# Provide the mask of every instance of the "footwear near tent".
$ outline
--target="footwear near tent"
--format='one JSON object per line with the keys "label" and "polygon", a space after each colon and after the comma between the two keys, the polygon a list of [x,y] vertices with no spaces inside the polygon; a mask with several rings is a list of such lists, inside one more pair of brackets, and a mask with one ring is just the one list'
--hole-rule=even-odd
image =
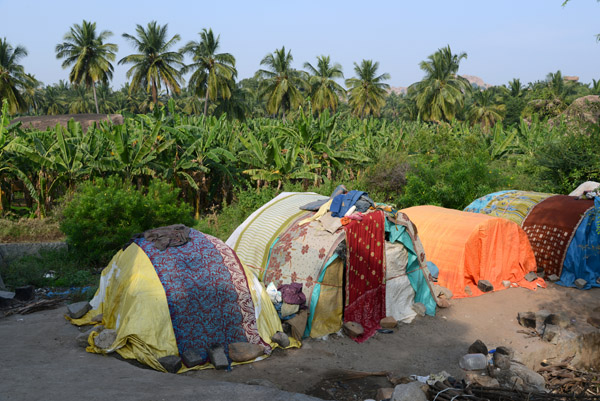
{"label": "footwear near tent", "polygon": [[544,270],[546,276],[557,275],[560,279],[557,284],[574,287],[576,279],[581,278],[587,282],[584,288],[600,285],[597,281],[600,277],[600,245],[598,233],[594,226],[598,227],[598,213],[600,206],[592,200],[570,196],[512,190],[489,194],[473,202],[464,210],[509,219],[519,224],[527,234],[536,258],[537,267]]}
{"label": "footwear near tent", "polygon": [[[265,205],[247,219],[226,242],[234,248],[245,265],[258,260],[254,255],[268,255],[264,265],[255,265],[255,270],[265,285],[272,282],[277,287],[284,284],[300,283],[307,301],[308,315],[304,336],[319,337],[339,331],[342,325],[345,308],[353,301],[343,296],[353,289],[344,288],[344,283],[348,284],[348,260],[356,254],[358,259],[370,256],[371,250],[363,255],[357,255],[357,249],[350,249],[347,242],[348,231],[341,227],[340,219],[333,217],[331,211],[322,215],[299,210],[299,205],[291,203],[293,197],[281,195]],[[412,308],[414,301],[425,304],[428,314],[435,315],[436,301],[432,293],[424,254],[414,226],[407,217],[391,210],[378,212],[385,216],[377,228],[381,236],[388,236],[388,241],[381,241],[382,252],[380,260],[386,265],[386,269],[375,272],[375,279],[385,287],[385,291],[377,294],[384,295],[378,306],[383,308],[383,315],[393,316],[397,320],[409,322],[417,315]],[[238,252],[240,232],[252,232],[254,237],[270,239],[257,241],[253,253]],[[279,224],[264,225],[265,222],[272,222],[271,216],[294,216],[295,220],[279,218]],[[377,321],[371,328],[377,328],[379,323],[374,315],[369,317],[371,323]],[[374,288],[363,288],[365,295]],[[368,269],[369,265],[356,268]],[[374,275],[372,269],[368,273]]]}
{"label": "footwear near tent", "polygon": [[[89,334],[87,352],[106,353],[115,352],[127,359],[135,359],[157,370],[166,371],[157,359],[171,355],[181,355],[189,349],[201,355],[205,363],[196,368],[213,367],[208,361],[207,351],[213,344],[223,346],[227,355],[229,343],[246,342],[263,346],[265,355],[269,354],[274,345],[270,340],[273,334],[282,329],[278,316],[263,286],[251,271],[243,267],[233,250],[218,239],[191,229],[187,244],[160,250],[144,238],[138,238],[125,249],[118,252],[103,271],[98,291],[90,302],[93,309],[80,319],[73,319],[72,323],[79,325],[93,324],[95,316],[102,314],[101,324],[107,329],[115,329],[117,338],[107,350],[96,346],[94,340],[98,333]],[[293,346],[299,344],[290,339]]]}
{"label": "footwear near tent", "polygon": [[543,280],[531,282],[523,279],[526,274],[536,270],[535,258],[526,234],[516,223],[505,219],[433,206],[418,206],[402,210],[418,228],[419,235],[428,259],[437,265],[439,269],[438,281],[440,285],[449,288],[456,298],[483,295],[477,284],[481,280],[488,280],[493,286],[494,290],[504,289],[503,281],[508,281],[513,285],[536,289],[538,281],[543,286]]}

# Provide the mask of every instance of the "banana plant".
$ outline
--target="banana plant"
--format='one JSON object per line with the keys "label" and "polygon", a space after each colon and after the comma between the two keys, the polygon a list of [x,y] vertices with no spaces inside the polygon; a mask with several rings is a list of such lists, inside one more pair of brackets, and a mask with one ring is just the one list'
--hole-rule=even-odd
{"label": "banana plant", "polygon": [[144,175],[151,176],[155,176],[160,166],[153,162],[157,157],[161,153],[172,146],[176,142],[172,139],[163,140],[160,136],[162,123],[158,122],[154,123],[150,128],[150,132],[146,134],[146,125],[143,120],[137,119],[128,124],[114,126],[111,131],[107,132],[107,137],[112,158],[108,164],[109,168],[112,172],[122,172],[127,180],[135,178],[140,178]]}

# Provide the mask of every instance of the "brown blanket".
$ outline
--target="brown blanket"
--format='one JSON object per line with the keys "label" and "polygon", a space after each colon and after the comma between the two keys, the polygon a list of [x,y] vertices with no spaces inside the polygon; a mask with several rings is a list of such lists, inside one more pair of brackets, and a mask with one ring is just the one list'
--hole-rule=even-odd
{"label": "brown blanket", "polygon": [[592,200],[578,200],[574,197],[563,195],[556,195],[546,199],[536,205],[522,223],[522,227],[526,232],[534,252],[538,269],[543,268],[547,276],[554,274],[560,277],[565,256],[572,238],[586,211],[595,205]]}
{"label": "brown blanket", "polygon": [[190,239],[190,228],[182,224],[175,224],[145,231],[144,234],[144,239],[153,243],[153,246],[157,249],[163,251],[168,247],[177,247],[186,244]]}

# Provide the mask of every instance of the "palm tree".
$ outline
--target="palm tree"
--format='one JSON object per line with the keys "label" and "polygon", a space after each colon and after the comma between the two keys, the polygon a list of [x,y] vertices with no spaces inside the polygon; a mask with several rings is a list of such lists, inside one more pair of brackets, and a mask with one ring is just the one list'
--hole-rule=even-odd
{"label": "palm tree", "polygon": [[212,29],[208,30],[204,29],[199,34],[201,38],[200,42],[192,41],[188,42],[180,51],[184,54],[191,54],[193,63],[184,67],[182,73],[194,70],[189,82],[189,88],[197,93],[205,96],[204,111],[205,116],[208,110],[208,100],[215,101],[220,94],[222,98],[227,99],[231,96],[231,92],[229,82],[233,80],[237,74],[235,67],[235,57],[228,53],[216,53],[219,46],[220,35],[215,38]]}
{"label": "palm tree", "polygon": [[428,57],[428,61],[422,61],[419,66],[425,73],[424,79],[410,86],[408,91],[416,93],[416,100],[420,115],[423,120],[436,122],[452,120],[464,103],[465,93],[470,92],[472,88],[468,81],[457,74],[460,61],[467,58],[467,54],[463,52],[457,55],[452,53],[450,46],[446,46]]}
{"label": "palm tree", "polygon": [[26,50],[23,46],[17,46],[14,48],[8,43],[6,37],[0,40],[0,106],[5,98],[8,104],[8,111],[12,114],[18,111],[26,109],[26,103],[21,93],[25,89],[29,87],[29,81],[22,65],[18,64],[19,60],[28,54]]}
{"label": "palm tree", "polygon": [[118,45],[111,43],[103,43],[107,38],[112,36],[112,32],[104,30],[98,34],[96,32],[96,24],[83,20],[82,25],[75,24],[63,38],[64,42],[56,45],[55,51],[58,59],[65,59],[62,64],[63,68],[74,66],[69,74],[69,81],[76,85],[85,85],[89,90],[90,86],[93,90],[96,113],[99,113],[99,110],[96,93],[96,82],[101,82],[107,84],[110,79],[112,79],[113,69],[111,62],[115,60],[115,55],[118,50]]}
{"label": "palm tree", "polygon": [[309,84],[311,88],[311,99],[314,110],[318,112],[328,108],[335,112],[337,108],[339,98],[345,96],[345,89],[334,80],[337,78],[344,79],[341,65],[337,63],[331,65],[330,56],[323,56],[317,57],[317,68],[313,67],[310,63],[306,62],[304,66],[311,75],[309,79]]}
{"label": "palm tree", "polygon": [[130,41],[138,53],[129,55],[121,59],[118,63],[123,64],[129,63],[134,65],[127,71],[126,78],[132,78],[130,90],[135,92],[140,86],[145,86],[147,92],[152,94],[153,104],[158,105],[158,91],[161,87],[161,82],[172,92],[179,94],[181,90],[180,85],[181,75],[178,69],[183,67],[183,56],[177,52],[168,51],[181,37],[177,34],[167,40],[167,23],[163,26],[158,25],[156,21],[148,23],[146,30],[139,23],[136,27],[137,38],[124,32],[123,37]]}
{"label": "palm tree", "polygon": [[514,78],[513,80],[508,83],[508,87],[509,91],[511,97],[519,97],[523,95],[525,89],[521,82],[519,78]]}
{"label": "palm tree", "polygon": [[493,91],[489,90],[476,91],[473,96],[473,102],[467,114],[468,118],[474,124],[479,122],[485,131],[487,131],[497,123],[502,120],[503,114],[505,110],[505,105],[494,104],[494,100]]}
{"label": "palm tree", "polygon": [[362,117],[372,114],[379,116],[381,108],[385,105],[385,99],[390,86],[382,81],[390,79],[390,75],[386,73],[377,76],[377,70],[380,64],[371,60],[362,60],[361,65],[354,63],[354,70],[357,76],[356,78],[350,78],[345,81],[346,85],[349,89],[349,103],[355,115]]}
{"label": "palm tree", "polygon": [[286,110],[297,108],[301,104],[302,100],[301,88],[305,88],[307,84],[302,72],[294,69],[290,66],[293,60],[290,50],[286,53],[284,45],[281,49],[276,49],[274,53],[268,54],[261,60],[260,64],[266,66],[269,70],[260,69],[256,74],[256,78],[263,78],[259,88],[260,95],[266,99],[266,108],[268,113],[273,114],[277,114],[281,109],[284,122]]}

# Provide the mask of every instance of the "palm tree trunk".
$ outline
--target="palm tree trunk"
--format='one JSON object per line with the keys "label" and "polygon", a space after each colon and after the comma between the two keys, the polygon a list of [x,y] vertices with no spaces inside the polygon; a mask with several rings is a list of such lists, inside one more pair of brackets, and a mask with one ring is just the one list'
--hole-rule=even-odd
{"label": "palm tree trunk", "polygon": [[156,107],[157,103],[157,88],[156,83],[154,77],[152,80],[152,94],[153,102],[155,105]]}
{"label": "palm tree trunk", "polygon": [[205,97],[204,112],[204,116],[208,115],[207,114],[208,104],[208,97],[209,99],[208,92],[208,88],[207,88]]}
{"label": "palm tree trunk", "polygon": [[95,104],[96,109],[96,113],[100,115],[99,110],[98,104],[96,91],[95,82],[93,82],[92,85],[93,92]]}

